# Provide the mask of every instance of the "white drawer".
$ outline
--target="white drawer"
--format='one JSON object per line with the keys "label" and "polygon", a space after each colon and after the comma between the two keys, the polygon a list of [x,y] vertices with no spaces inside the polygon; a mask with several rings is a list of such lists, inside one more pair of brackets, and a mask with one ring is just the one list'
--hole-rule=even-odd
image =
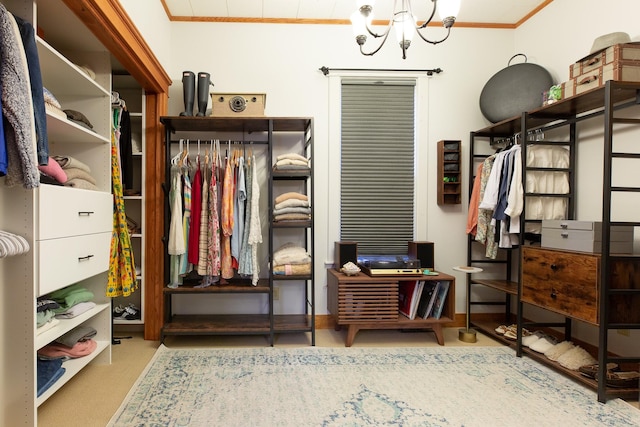
{"label": "white drawer", "polygon": [[[542,220],[541,247],[597,253],[602,252],[602,244],[601,240],[602,232],[602,222],[566,220]],[[610,232],[610,252],[617,254],[626,254],[633,253],[633,241],[634,227],[630,226],[612,226]]]}
{"label": "white drawer", "polygon": [[[577,230],[591,231],[594,237],[594,240],[599,240],[602,229],[602,222],[569,220],[543,220],[542,225],[543,233],[545,229],[556,230],[578,231]],[[633,240],[634,226],[611,226],[611,238],[615,241],[629,241]]]}
{"label": "white drawer", "polygon": [[110,193],[48,185],[41,185],[38,192],[39,201],[37,240],[45,240],[63,237],[112,231],[113,205],[113,198]]}
{"label": "white drawer", "polygon": [[111,232],[48,240],[38,242],[38,262],[39,270],[37,274],[38,278],[40,296],[51,292],[108,270],[110,250]]}

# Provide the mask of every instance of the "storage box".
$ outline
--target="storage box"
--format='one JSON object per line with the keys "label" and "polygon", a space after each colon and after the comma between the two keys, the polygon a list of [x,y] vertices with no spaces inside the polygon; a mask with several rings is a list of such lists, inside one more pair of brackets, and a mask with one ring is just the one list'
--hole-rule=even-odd
{"label": "storage box", "polygon": [[640,43],[637,42],[633,43],[626,43],[613,45],[597,54],[575,63],[570,66],[570,78],[576,78],[592,71],[595,69],[608,64],[619,61],[640,61]]}
{"label": "storage box", "polygon": [[211,116],[216,117],[263,117],[266,103],[266,94],[244,94],[222,93],[211,93],[212,105],[212,109]]}
{"label": "storage box", "polygon": [[[601,253],[602,249],[601,235],[602,231],[602,222],[566,220],[542,220],[542,235],[541,243],[542,247],[586,252],[593,253]],[[612,226],[610,233],[610,253],[627,254],[633,253],[633,242],[634,226]]]}
{"label": "storage box", "polygon": [[563,99],[571,96],[576,95],[601,86],[608,80],[635,82],[640,82],[640,61],[624,61],[620,60],[596,68],[578,77],[572,79],[562,84],[563,90]]}

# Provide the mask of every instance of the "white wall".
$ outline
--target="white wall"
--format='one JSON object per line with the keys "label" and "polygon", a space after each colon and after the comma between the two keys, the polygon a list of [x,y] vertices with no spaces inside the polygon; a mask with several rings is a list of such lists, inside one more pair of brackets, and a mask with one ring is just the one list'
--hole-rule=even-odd
{"label": "white wall", "polygon": [[[175,82],[170,91],[169,114],[178,114],[183,110],[181,76],[183,70],[211,72],[215,92],[267,93],[266,114],[272,116],[312,116],[315,120],[315,153],[314,166],[316,190],[315,197],[317,313],[326,314],[326,269],[332,261],[332,248],[339,235],[336,218],[339,214],[336,203],[329,203],[339,191],[339,164],[335,157],[339,150],[339,130],[329,120],[331,112],[336,112],[339,98],[330,97],[330,79],[319,71],[319,67],[369,69],[415,69],[442,68],[444,72],[424,80],[419,99],[420,116],[418,122],[420,173],[424,178],[418,181],[419,229],[415,239],[435,241],[437,269],[453,274],[452,266],[465,264],[465,234],[466,204],[444,210],[436,205],[436,142],[441,139],[459,139],[467,146],[469,129],[486,126],[478,108],[478,98],[483,85],[490,76],[505,65],[513,50],[512,30],[491,30],[457,29],[445,43],[434,47],[418,41],[409,50],[407,60],[402,60],[400,48],[390,41],[374,58],[361,56],[349,26],[213,23],[190,23],[174,22],[172,26],[172,58],[167,70]],[[464,310],[463,288],[458,289],[458,311]]]}
{"label": "white wall", "polygon": [[[414,69],[443,68],[443,74],[421,79],[419,87],[418,151],[417,214],[419,221],[416,239],[435,241],[437,269],[457,276],[456,312],[465,312],[465,277],[451,269],[466,262],[467,177],[469,132],[489,125],[479,110],[479,94],[489,78],[506,66],[512,55],[522,52],[528,56],[528,61],[548,68],[556,83],[567,80],[569,65],[587,54],[595,36],[614,31],[627,31],[635,41],[640,39],[636,24],[640,3],[635,0],[616,0],[605,4],[598,0],[556,0],[516,30],[455,28],[447,42],[434,46],[415,40],[406,60],[402,60],[399,48],[392,39],[373,58],[360,55],[349,26],[340,25],[306,25],[172,22],[168,27],[158,15],[160,8],[151,0],[121,0],[174,81],[170,91],[169,114],[176,115],[183,110],[181,75],[183,70],[211,72],[214,92],[267,93],[266,114],[272,116],[312,116],[315,120],[315,155],[316,297],[318,314],[326,314],[326,269],[332,261],[333,242],[338,238],[338,208],[334,202],[338,189],[335,177],[339,175],[339,130],[334,123],[338,99],[332,91],[331,80],[319,71],[318,67],[368,69]],[[463,201],[462,205],[441,207],[436,204],[436,142],[442,139],[460,139],[463,145]],[[588,167],[579,167],[580,188],[601,186],[598,174],[591,169],[591,164],[601,158],[598,127],[594,124],[595,142],[580,148],[580,162],[590,162]],[[599,198],[579,197],[579,212],[598,210]],[[430,28],[437,35],[441,28]],[[161,25],[159,32],[155,27],[159,21]]]}
{"label": "white wall", "polygon": [[168,69],[171,59],[171,51],[170,47],[171,33],[171,23],[160,1],[156,0],[119,0],[122,6],[135,24],[137,28],[159,61],[165,69]]}

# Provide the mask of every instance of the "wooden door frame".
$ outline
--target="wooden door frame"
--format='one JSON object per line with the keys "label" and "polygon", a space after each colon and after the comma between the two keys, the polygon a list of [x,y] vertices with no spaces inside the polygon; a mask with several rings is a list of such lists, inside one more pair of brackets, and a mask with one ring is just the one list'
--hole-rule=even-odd
{"label": "wooden door frame", "polygon": [[118,0],[62,0],[69,7],[141,86],[145,91],[146,98],[145,135],[145,244],[145,264],[144,339],[159,340],[163,322],[164,244],[163,240],[164,220],[164,196],[162,185],[165,181],[164,164],[164,133],[159,119],[168,112],[168,92],[171,80]]}

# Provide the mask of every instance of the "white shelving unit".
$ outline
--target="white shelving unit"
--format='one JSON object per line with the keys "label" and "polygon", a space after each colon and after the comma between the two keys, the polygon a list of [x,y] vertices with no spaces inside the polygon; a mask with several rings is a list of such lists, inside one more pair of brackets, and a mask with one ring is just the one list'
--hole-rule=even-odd
{"label": "white shelving unit", "polygon": [[[29,242],[30,250],[26,254],[0,259],[0,297],[5,302],[0,323],[0,339],[6,344],[0,354],[0,399],[2,406],[0,413],[0,425],[37,425],[37,408],[89,363],[109,364],[111,360],[111,323],[110,300],[105,296],[109,261],[109,246],[112,229],[112,209],[110,151],[110,107],[111,75],[110,56],[61,0],[3,0],[7,10],[29,22],[39,31],[36,40],[44,87],[52,92],[63,108],[82,112],[94,126],[92,130],[47,113],[47,123],[50,155],[70,156],[89,166],[98,190],[89,190],[45,184],[34,190],[5,186],[4,178],[0,178],[0,229],[22,236]],[[39,349],[78,326],[90,326],[96,330],[97,349],[88,356],[64,362],[65,374],[41,395],[37,396],[36,354]],[[36,298],[77,283],[93,292],[96,307],[71,319],[61,319],[55,327],[38,334],[36,320]],[[90,77],[79,66],[88,67],[95,72],[95,78]]]}

